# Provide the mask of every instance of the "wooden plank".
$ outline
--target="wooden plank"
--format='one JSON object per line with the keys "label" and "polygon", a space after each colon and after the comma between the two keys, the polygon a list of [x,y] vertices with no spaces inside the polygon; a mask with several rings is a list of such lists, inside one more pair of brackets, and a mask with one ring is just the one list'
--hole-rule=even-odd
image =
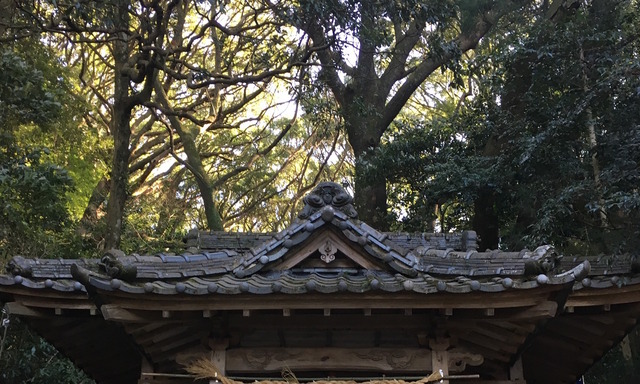
{"label": "wooden plank", "polygon": [[162,342],[162,341],[177,335],[190,331],[190,327],[186,326],[168,325],[158,330],[154,331],[144,335],[138,336],[135,339],[137,344],[144,346],[148,346]]}
{"label": "wooden plank", "polygon": [[177,335],[164,341],[160,344],[154,345],[145,349],[155,363],[170,360],[175,360],[177,354],[202,342],[202,339],[206,337],[208,333],[200,331],[202,332],[189,333]]}
{"label": "wooden plank", "polygon": [[520,347],[520,343],[515,342],[513,343],[504,343],[489,336],[474,332],[470,332],[470,333],[464,336],[463,338],[468,341],[475,343],[473,344],[481,345],[489,349],[496,351],[506,352],[512,355],[516,353]]}
{"label": "wooden plank", "polygon": [[135,337],[142,334],[145,334],[160,328],[166,325],[166,322],[156,322],[142,325],[134,324],[136,323],[125,324],[124,327],[127,333]]}
{"label": "wooden plank", "polygon": [[487,321],[480,324],[472,329],[473,332],[489,337],[498,341],[498,342],[511,344],[514,345],[519,345],[523,343],[526,337],[526,335],[517,334],[496,326]]}
{"label": "wooden plank", "polygon": [[482,344],[477,344],[471,341],[461,338],[458,343],[459,346],[464,348],[472,352],[483,356],[485,360],[485,364],[482,366],[486,365],[488,360],[493,360],[497,361],[501,363],[508,363],[514,355],[506,352],[500,352],[493,349],[488,348]]}

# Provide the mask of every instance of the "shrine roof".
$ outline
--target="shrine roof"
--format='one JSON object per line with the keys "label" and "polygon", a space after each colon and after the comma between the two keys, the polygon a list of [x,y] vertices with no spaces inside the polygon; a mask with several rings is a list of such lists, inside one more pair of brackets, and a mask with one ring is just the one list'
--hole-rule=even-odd
{"label": "shrine roof", "polygon": [[[304,331],[304,346],[311,348],[307,330],[316,331],[322,345],[352,332],[362,345],[386,335],[398,346],[426,348],[426,335],[449,335],[459,347],[484,357],[486,364],[472,368],[492,376],[495,367],[508,367],[522,357],[523,370],[537,382],[570,383],[636,324],[640,310],[640,262],[630,255],[566,256],[547,245],[522,251],[478,250],[475,232],[449,233],[383,233],[358,219],[350,196],[336,183],[321,183],[304,199],[305,205],[298,218],[288,228],[276,233],[240,233],[192,231],[187,235],[185,250],[177,254],[127,255],[118,250],[108,250],[100,259],[33,259],[16,256],[8,264],[6,274],[0,274],[0,299],[10,314],[20,316],[100,383],[134,382],[141,375],[141,352],[159,372],[181,372],[176,362],[195,348],[204,348],[208,356],[215,337],[234,333],[232,352],[264,345],[265,334],[272,346],[291,346]],[[353,327],[354,321],[367,332],[363,338]]]}
{"label": "shrine roof", "polygon": [[187,237],[187,250],[180,254],[127,255],[117,250],[108,251],[101,259],[29,259],[18,256],[13,258],[7,267],[9,274],[0,276],[0,286],[21,286],[33,289],[50,289],[61,292],[79,291],[86,292],[87,288],[136,294],[145,293],[203,295],[211,294],[270,293],[298,294],[313,291],[322,293],[384,291],[388,292],[409,291],[420,293],[436,293],[497,292],[511,289],[522,290],[547,285],[572,284],[574,290],[587,287],[604,288],[640,283],[638,261],[628,256],[610,257],[595,256],[561,257],[552,246],[541,246],[532,251],[506,252],[498,250],[478,251],[475,231],[467,231],[457,234],[387,233],[378,231],[358,219],[350,196],[336,183],[321,183],[305,199],[305,205],[297,220],[283,231],[276,233],[237,233],[192,231]]}

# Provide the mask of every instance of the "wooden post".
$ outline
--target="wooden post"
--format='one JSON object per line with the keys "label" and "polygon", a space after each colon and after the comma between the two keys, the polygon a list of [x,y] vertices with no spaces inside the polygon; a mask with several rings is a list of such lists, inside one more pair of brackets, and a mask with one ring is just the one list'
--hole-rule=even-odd
{"label": "wooden post", "polygon": [[143,375],[145,373],[153,373],[154,371],[152,364],[150,364],[148,360],[143,356],[141,356],[141,372],[140,377],[138,383],[142,384],[146,384],[149,382],[148,378]]}
{"label": "wooden post", "polygon": [[[229,341],[226,339],[214,339],[209,341],[209,345],[212,349],[212,353],[211,360],[222,376],[226,375],[226,350],[229,345]],[[208,382],[212,384],[217,382],[217,380],[213,379]]]}
{"label": "wooden post", "polygon": [[[448,349],[450,345],[449,339],[442,339],[438,338],[436,339],[429,339],[429,346],[432,352],[431,356],[432,362],[432,368],[433,372],[442,371],[443,376],[449,376],[449,367],[448,369],[449,361],[447,348]],[[442,380],[441,382],[445,384],[449,384],[449,380]]]}
{"label": "wooden post", "polygon": [[526,382],[524,378],[522,361],[521,357],[516,360],[512,366],[510,366],[509,373],[509,379],[514,382],[521,383],[525,384]]}

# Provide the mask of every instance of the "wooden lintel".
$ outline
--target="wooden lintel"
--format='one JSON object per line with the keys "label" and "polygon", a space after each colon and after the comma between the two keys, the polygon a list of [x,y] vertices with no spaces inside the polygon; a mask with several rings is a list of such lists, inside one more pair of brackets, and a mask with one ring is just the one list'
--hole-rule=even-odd
{"label": "wooden lintel", "polygon": [[402,372],[406,374],[422,374],[426,371],[430,371],[431,363],[431,351],[425,348],[300,348],[236,348],[226,350],[226,370],[228,374],[245,374],[261,372],[280,372],[284,365],[294,372],[345,370],[361,371]]}
{"label": "wooden lintel", "polygon": [[[228,374],[252,374],[267,372],[280,372],[283,366],[290,368],[293,372],[341,370],[391,372],[395,374],[422,375],[432,370],[432,350],[425,348],[344,348],[330,347],[328,348],[234,348],[226,350],[226,370]],[[442,371],[463,372],[467,364],[476,366],[482,364],[483,360],[482,356],[459,348],[449,350],[444,349],[445,354],[439,355],[443,364],[448,365]]]}
{"label": "wooden lintel", "polygon": [[9,314],[21,316],[36,317],[42,318],[51,317],[51,314],[45,311],[40,309],[36,309],[28,307],[16,302],[7,302],[4,307]]}

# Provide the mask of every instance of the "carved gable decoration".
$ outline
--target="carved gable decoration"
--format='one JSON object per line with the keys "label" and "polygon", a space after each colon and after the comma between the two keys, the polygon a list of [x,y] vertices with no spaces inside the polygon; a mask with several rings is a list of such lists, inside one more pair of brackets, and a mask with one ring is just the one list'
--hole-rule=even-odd
{"label": "carved gable decoration", "polygon": [[386,269],[384,263],[371,257],[357,244],[352,244],[349,240],[344,238],[331,229],[321,230],[315,237],[314,237],[284,257],[281,263],[274,264],[272,268],[276,270],[288,270],[296,267],[307,268],[353,268],[371,270],[382,270]]}
{"label": "carved gable decoration", "polygon": [[415,256],[406,250],[399,248],[388,239],[388,235],[380,232],[357,219],[357,213],[352,203],[353,199],[339,184],[331,182],[322,182],[311,193],[304,198],[305,205],[299,215],[299,219],[285,230],[277,234],[270,240],[251,250],[250,255],[234,272],[238,277],[244,277],[262,270],[286,270],[294,268],[317,268],[328,269],[351,268],[376,271],[386,270],[391,273],[401,273],[407,276],[417,276]]}

